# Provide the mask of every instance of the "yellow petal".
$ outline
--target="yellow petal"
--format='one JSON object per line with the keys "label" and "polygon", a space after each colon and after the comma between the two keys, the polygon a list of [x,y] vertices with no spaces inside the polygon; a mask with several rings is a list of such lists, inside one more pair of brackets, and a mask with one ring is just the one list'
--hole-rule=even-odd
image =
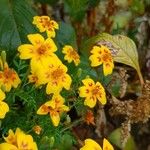
{"label": "yellow petal", "polygon": [[11,144],[6,143],[2,143],[1,145],[0,143],[0,150],[17,150],[19,149],[15,146]]}
{"label": "yellow petal", "polygon": [[98,54],[101,50],[102,49],[98,46],[93,46],[92,50],[91,51],[92,54]]}
{"label": "yellow petal", "polygon": [[103,143],[103,150],[114,150],[113,146],[110,144],[108,140],[104,138]]}
{"label": "yellow petal", "polygon": [[110,73],[111,75],[114,67],[114,64],[112,63],[104,63],[103,66],[103,71],[105,76],[109,75]]}
{"label": "yellow petal", "polygon": [[53,20],[50,21],[50,22],[53,27],[53,28],[58,29],[59,29],[59,26],[57,22]]}
{"label": "yellow petal", "polygon": [[70,84],[71,86],[72,81],[71,77],[67,74],[65,76],[65,80],[63,81],[63,85],[66,90],[69,90],[70,88]]}
{"label": "yellow petal", "polygon": [[18,52],[19,50],[20,56],[19,54],[20,59],[29,59],[33,57],[34,49],[33,45],[29,44],[24,44],[18,47]]}
{"label": "yellow petal", "polygon": [[52,82],[48,82],[48,83],[46,87],[46,93],[49,94],[53,93],[58,94],[59,94],[62,89],[62,85],[59,84],[59,86],[56,85],[51,83]]}
{"label": "yellow petal", "polygon": [[45,47],[49,50],[49,54],[51,55],[51,53],[56,51],[57,49],[57,47],[54,42],[51,38],[47,38],[44,43]]}
{"label": "yellow petal", "polygon": [[67,54],[71,51],[69,50],[72,49],[72,46],[69,45],[65,45],[62,50],[62,53]]}
{"label": "yellow petal", "polygon": [[37,110],[37,114],[41,115],[45,115],[49,113],[48,102],[44,104]]}
{"label": "yellow petal", "polygon": [[102,149],[98,143],[91,139],[86,139],[85,142],[85,146],[80,149],[81,150],[102,150]]}
{"label": "yellow petal", "polygon": [[69,107],[65,105],[62,105],[61,110],[62,108],[62,111],[68,112],[69,111]]}
{"label": "yellow petal", "polygon": [[102,60],[100,56],[96,55],[91,55],[89,58],[89,59],[91,62],[91,66],[94,67],[98,66],[102,64]]}
{"label": "yellow petal", "polygon": [[15,88],[19,87],[18,86],[21,82],[21,81],[17,74],[16,73],[16,78],[12,84],[13,87]]}
{"label": "yellow petal", "polygon": [[92,87],[95,83],[92,79],[88,78],[83,80],[82,79],[83,84],[88,87]]}
{"label": "yellow petal", "polygon": [[93,98],[91,97],[92,98],[87,97],[84,102],[84,105],[86,105],[90,107],[91,108],[93,108],[96,104],[96,98],[94,96]]}
{"label": "yellow petal", "polygon": [[7,143],[12,144],[16,143],[16,137],[13,131],[10,129],[8,133],[8,136],[7,137],[3,137]]}
{"label": "yellow petal", "polygon": [[60,121],[60,117],[58,112],[56,111],[51,111],[50,114],[51,119],[54,126],[58,126],[58,125]]}
{"label": "yellow petal", "polygon": [[4,100],[6,96],[5,97],[5,93],[0,89],[0,101]]}
{"label": "yellow petal", "polygon": [[87,97],[89,94],[89,89],[85,86],[83,86],[79,88],[79,96],[82,97]]}
{"label": "yellow petal", "polygon": [[97,98],[103,106],[104,105],[105,105],[107,101],[105,93],[101,93],[100,97],[98,94]]}
{"label": "yellow petal", "polygon": [[11,83],[12,82],[5,82],[7,83],[3,84],[5,91],[8,92],[10,91],[12,86]]}
{"label": "yellow petal", "polygon": [[46,32],[48,37],[50,38],[54,38],[56,34],[54,29],[52,28],[48,30],[46,30]]}
{"label": "yellow petal", "polygon": [[30,42],[34,45],[38,45],[43,43],[44,41],[44,37],[42,35],[38,34],[30,34],[27,36]]}
{"label": "yellow petal", "polygon": [[0,102],[0,119],[3,119],[8,111],[9,111],[9,105],[8,107],[7,103],[3,102]]}

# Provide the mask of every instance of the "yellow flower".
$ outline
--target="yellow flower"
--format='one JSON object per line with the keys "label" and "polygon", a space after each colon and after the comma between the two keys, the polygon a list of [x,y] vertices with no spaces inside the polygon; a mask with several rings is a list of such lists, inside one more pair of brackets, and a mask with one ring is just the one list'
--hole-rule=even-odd
{"label": "yellow flower", "polygon": [[36,27],[41,31],[39,32],[45,32],[45,30],[49,38],[50,37],[55,37],[55,29],[58,29],[59,27],[57,23],[58,22],[54,22],[56,21],[50,19],[50,17],[46,16],[35,16],[33,19],[33,24],[37,26]]}
{"label": "yellow flower", "polygon": [[62,112],[66,112],[69,111],[69,107],[65,105],[64,104],[64,98],[60,95],[55,95],[51,98],[53,99],[49,101],[44,104],[38,109],[37,114],[42,115],[50,114],[51,119],[54,126],[58,126],[58,125],[60,121],[60,115]]}
{"label": "yellow flower", "polygon": [[65,55],[64,59],[68,61],[70,64],[73,60],[76,66],[80,63],[80,58],[76,50],[75,49],[74,50],[72,46],[68,45],[64,46],[62,51]]}
{"label": "yellow flower", "polygon": [[82,81],[84,85],[85,86],[80,87],[79,90],[79,96],[81,97],[85,97],[84,105],[86,105],[92,108],[96,105],[97,98],[103,105],[106,104],[106,96],[105,91],[103,87],[100,82],[96,82],[96,85],[95,83],[92,79],[88,78],[83,80]]}
{"label": "yellow flower", "polygon": [[9,106],[7,105],[8,104],[2,101],[6,98],[4,97],[6,97],[4,92],[0,89],[0,119],[3,119],[8,111],[9,111]]}
{"label": "yellow flower", "polygon": [[18,75],[14,70],[9,68],[7,63],[5,62],[4,66],[4,70],[2,71],[0,71],[0,86],[4,87],[6,92],[9,92],[10,91],[12,87],[17,88],[21,81]]}
{"label": "yellow flower", "polygon": [[61,88],[66,88],[64,89],[69,90],[70,88],[71,83],[72,81],[71,77],[67,74],[67,70],[68,70],[66,66],[59,61],[54,61],[54,62],[50,64],[48,70],[46,70],[45,75],[47,77],[43,77],[48,79],[47,80],[48,83],[46,87],[46,93],[48,94],[55,93],[53,94],[57,94],[63,89]]}
{"label": "yellow flower", "polygon": [[102,64],[103,64],[103,71],[105,76],[106,76],[112,73],[114,66],[113,59],[110,51],[106,46],[100,45],[102,46],[94,46],[92,50],[91,51],[92,55],[88,58],[91,60],[91,66],[94,67],[98,66]]}
{"label": "yellow flower", "polygon": [[11,130],[9,130],[9,132],[8,137],[4,137],[4,138],[6,142],[0,144],[0,150],[38,150],[36,143],[34,142],[32,136],[30,135],[25,134],[25,133],[18,128],[17,128],[15,133]]}
{"label": "yellow flower", "polygon": [[86,139],[85,141],[85,145],[81,148],[79,149],[81,150],[114,150],[113,146],[104,138],[103,143],[103,149],[101,147],[98,143],[91,139]]}
{"label": "yellow flower", "polygon": [[54,53],[57,49],[57,48],[54,42],[51,38],[47,38],[46,41],[43,36],[39,34],[30,34],[27,36],[31,44],[24,44],[18,47],[18,50],[20,54],[20,59],[31,59],[31,68],[36,68],[37,66],[37,65],[42,68],[46,65],[47,65],[53,61],[54,59],[58,59],[56,55]]}

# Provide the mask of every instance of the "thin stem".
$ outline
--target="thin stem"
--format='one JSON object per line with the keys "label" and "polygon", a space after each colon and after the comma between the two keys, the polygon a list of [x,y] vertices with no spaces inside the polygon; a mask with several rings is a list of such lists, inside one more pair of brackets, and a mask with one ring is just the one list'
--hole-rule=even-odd
{"label": "thin stem", "polygon": [[66,130],[70,129],[75,126],[79,124],[79,123],[83,121],[83,118],[79,118],[81,119],[76,120],[70,124],[66,127],[61,130],[61,132],[65,132]]}

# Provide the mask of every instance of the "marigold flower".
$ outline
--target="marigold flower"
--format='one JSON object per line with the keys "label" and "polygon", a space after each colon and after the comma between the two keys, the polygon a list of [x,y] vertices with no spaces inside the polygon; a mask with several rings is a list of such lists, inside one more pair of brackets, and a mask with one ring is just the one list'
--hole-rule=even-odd
{"label": "marigold flower", "polygon": [[3,119],[8,111],[9,111],[9,106],[7,105],[8,104],[2,101],[6,98],[4,97],[6,97],[4,92],[0,89],[0,119]]}
{"label": "marigold flower", "polygon": [[64,59],[68,61],[68,63],[71,63],[73,60],[76,66],[80,63],[80,57],[75,49],[73,49],[73,47],[69,45],[65,45],[67,46],[64,46],[62,51],[65,55]]}
{"label": "marigold flower", "polygon": [[60,95],[55,95],[51,98],[53,99],[49,101],[44,104],[38,109],[37,114],[42,115],[50,114],[51,119],[54,126],[58,126],[58,125],[60,121],[60,115],[62,112],[66,112],[69,111],[69,107],[65,105],[64,104],[64,98]]}
{"label": "marigold flower", "polygon": [[95,125],[93,112],[92,111],[88,111],[86,114],[85,119],[85,121],[89,126],[90,124]]}
{"label": "marigold flower", "polygon": [[80,87],[79,90],[79,96],[81,97],[85,97],[84,105],[86,105],[92,108],[96,105],[97,98],[101,103],[102,104],[104,104],[102,105],[106,104],[106,96],[105,91],[103,87],[100,82],[96,82],[96,85],[95,83],[92,79],[88,78],[83,80],[82,81],[84,85],[85,86]]}
{"label": "marigold flower", "polygon": [[30,135],[25,134],[25,133],[18,128],[17,127],[15,134],[10,128],[9,133],[7,137],[4,137],[4,138],[6,142],[0,144],[0,150],[38,150],[36,143],[34,142],[32,136]]}
{"label": "marigold flower", "polygon": [[71,83],[72,81],[71,77],[67,74],[67,70],[68,70],[66,66],[59,61],[55,61],[54,63],[50,64],[48,70],[46,70],[45,75],[44,79],[45,78],[47,78],[47,83],[48,81],[46,88],[46,93],[48,94],[55,93],[53,94],[57,94],[63,89],[61,88],[66,88],[64,89],[69,90],[70,88]]}
{"label": "marigold flower", "polygon": [[103,64],[103,71],[105,76],[106,76],[112,73],[114,66],[113,59],[111,53],[111,51],[105,46],[101,45],[99,46],[94,46],[92,50],[91,51],[92,55],[88,58],[91,60],[91,66],[94,67],[98,66],[102,64]]}
{"label": "marigold flower", "polygon": [[4,66],[4,70],[2,71],[0,71],[0,86],[4,87],[6,92],[9,92],[10,91],[12,87],[17,88],[21,81],[18,75],[15,70],[9,68],[7,63],[5,62]]}
{"label": "marigold flower", "polygon": [[58,59],[58,58],[54,53],[57,49],[57,48],[54,42],[51,38],[47,38],[45,41],[43,36],[39,34],[30,34],[27,36],[31,44],[24,44],[18,47],[18,50],[20,54],[20,59],[31,59],[31,68],[36,68],[38,63],[38,66],[42,68],[46,65],[47,65],[56,59]]}
{"label": "marigold flower", "polygon": [[50,19],[50,17],[46,16],[35,16],[33,19],[33,24],[37,26],[36,27],[41,31],[39,32],[45,32],[45,30],[49,38],[50,37],[55,37],[55,29],[58,29],[59,27],[57,23],[58,22],[54,22],[56,21]]}
{"label": "marigold flower", "polygon": [[103,143],[103,149],[101,147],[98,143],[91,139],[86,139],[85,141],[85,145],[81,148],[79,149],[81,150],[114,150],[113,146],[109,143],[107,139],[104,138]]}

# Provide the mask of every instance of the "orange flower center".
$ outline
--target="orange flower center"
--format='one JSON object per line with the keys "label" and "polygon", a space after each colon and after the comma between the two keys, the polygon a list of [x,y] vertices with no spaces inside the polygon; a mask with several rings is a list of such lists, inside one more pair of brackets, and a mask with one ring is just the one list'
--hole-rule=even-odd
{"label": "orange flower center", "polygon": [[92,89],[92,95],[97,95],[99,92],[99,87],[96,87]]}
{"label": "orange flower center", "polygon": [[45,112],[49,113],[51,109],[49,106],[43,105],[41,109],[42,109],[43,112]]}
{"label": "orange flower center", "polygon": [[44,55],[46,51],[46,47],[43,45],[42,45],[37,49],[37,53],[40,55]]}
{"label": "orange flower center", "polygon": [[108,53],[104,53],[102,56],[102,60],[105,62],[111,62],[112,60],[111,54],[107,52]]}
{"label": "orange flower center", "polygon": [[69,55],[71,56],[69,57],[73,57],[75,59],[79,59],[79,56],[75,50],[70,49]]}
{"label": "orange flower center", "polygon": [[14,81],[16,79],[16,75],[14,71],[8,68],[5,68],[4,70],[4,74],[5,82],[9,82],[7,81],[10,80]]}
{"label": "orange flower center", "polygon": [[63,69],[59,68],[55,70],[54,70],[51,75],[54,80],[55,78],[55,80],[59,78],[63,75],[64,72]]}

